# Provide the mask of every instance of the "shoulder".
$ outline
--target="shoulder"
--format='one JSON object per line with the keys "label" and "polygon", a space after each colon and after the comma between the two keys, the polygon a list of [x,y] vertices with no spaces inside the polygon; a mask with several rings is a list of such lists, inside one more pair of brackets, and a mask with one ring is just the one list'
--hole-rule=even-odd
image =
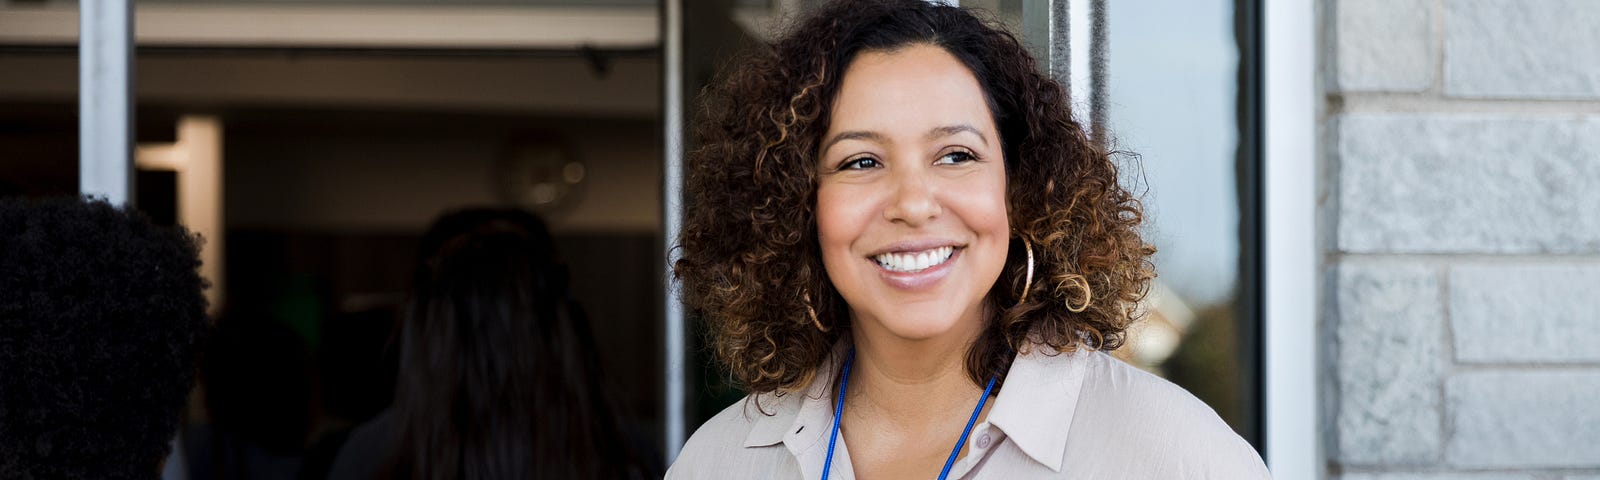
{"label": "shoulder", "polygon": [[1140,369],[1100,351],[1091,351],[1082,356],[1087,365],[1080,408],[1115,409],[1124,414],[1143,413],[1157,414],[1157,419],[1138,416],[1125,419],[1125,427],[1131,428],[1160,426],[1164,429],[1178,428],[1182,431],[1198,434],[1218,434],[1232,431],[1211,408],[1186,390],[1163,378]]}
{"label": "shoulder", "polygon": [[[1082,356],[1088,364],[1073,431],[1102,432],[1097,439],[1104,448],[1117,450],[1122,456],[1145,457],[1138,459],[1147,465],[1160,468],[1165,478],[1268,478],[1264,464],[1255,449],[1222,420],[1212,408],[1187,391],[1165,379],[1139,369],[1099,351]],[[1131,454],[1139,451],[1158,453],[1147,457]]]}
{"label": "shoulder", "polygon": [[666,478],[734,478],[727,475],[741,471],[755,472],[768,470],[772,465],[789,457],[788,452],[782,445],[782,429],[778,430],[774,440],[762,432],[776,423],[788,424],[783,417],[789,402],[787,398],[770,395],[750,395],[727,407],[700,426],[688,440],[668,470]]}
{"label": "shoulder", "polygon": [[756,404],[756,396],[748,396],[728,406],[699,427],[688,440],[679,455],[676,464],[701,458],[714,458],[727,452],[742,448],[746,438],[756,423],[755,415],[764,415]]}

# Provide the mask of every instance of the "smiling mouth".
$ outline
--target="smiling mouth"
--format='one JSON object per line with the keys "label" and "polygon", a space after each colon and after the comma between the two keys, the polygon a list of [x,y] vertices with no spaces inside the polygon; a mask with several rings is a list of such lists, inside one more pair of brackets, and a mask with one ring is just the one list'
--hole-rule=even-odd
{"label": "smiling mouth", "polygon": [[891,272],[912,273],[920,272],[945,263],[949,260],[956,248],[952,246],[945,246],[916,252],[886,253],[871,257],[879,266]]}

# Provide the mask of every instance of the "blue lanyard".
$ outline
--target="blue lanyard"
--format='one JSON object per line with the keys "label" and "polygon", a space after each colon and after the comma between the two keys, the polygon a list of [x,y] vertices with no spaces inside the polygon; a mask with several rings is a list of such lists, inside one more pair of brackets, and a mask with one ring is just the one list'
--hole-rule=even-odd
{"label": "blue lanyard", "polygon": [[[828,480],[830,472],[836,443],[839,432],[844,399],[855,352],[853,348],[847,354],[841,377],[839,390],[823,473],[822,480]],[[991,377],[977,405],[973,411],[963,431],[943,467],[938,479],[946,480],[951,469],[962,447],[965,443],[995,384],[997,377]]]}

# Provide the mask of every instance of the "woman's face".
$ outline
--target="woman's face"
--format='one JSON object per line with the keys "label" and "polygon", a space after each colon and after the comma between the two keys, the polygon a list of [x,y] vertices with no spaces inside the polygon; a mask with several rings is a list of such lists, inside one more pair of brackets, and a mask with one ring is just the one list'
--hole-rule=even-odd
{"label": "woman's face", "polygon": [[818,161],[817,217],[821,250],[828,277],[849,305],[857,326],[908,340],[931,339],[945,334],[974,335],[982,329],[984,299],[1003,269],[1009,240],[1005,174],[1000,139],[978,81],[958,59],[935,45],[914,45],[891,52],[863,52],[846,68]]}

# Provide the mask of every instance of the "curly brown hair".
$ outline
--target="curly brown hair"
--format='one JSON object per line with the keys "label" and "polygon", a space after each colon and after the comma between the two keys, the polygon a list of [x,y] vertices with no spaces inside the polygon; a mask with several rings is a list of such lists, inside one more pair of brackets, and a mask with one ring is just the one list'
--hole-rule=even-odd
{"label": "curly brown hair", "polygon": [[[1091,141],[1073,117],[1062,87],[1043,73],[1015,37],[962,9],[916,0],[835,1],[817,10],[782,39],[749,53],[704,94],[695,134],[700,146],[690,154],[686,185],[686,216],[679,242],[681,258],[673,264],[687,306],[708,323],[707,342],[735,381],[751,394],[805,388],[836,342],[850,334],[848,307],[832,286],[823,267],[816,222],[817,157],[843,73],[855,55],[921,44],[939,46],[960,60],[981,84],[1002,139],[1013,240],[1004,272],[987,296],[992,317],[966,356],[966,373],[979,386],[993,375],[1003,379],[1016,352],[1036,341],[1058,352],[1119,347],[1155,272],[1149,260],[1155,249],[1138,235],[1143,213],[1138,199],[1118,184],[1118,167],[1109,151]],[[1028,262],[1023,240],[1030,244],[1038,265],[1026,302],[1019,304]]]}

